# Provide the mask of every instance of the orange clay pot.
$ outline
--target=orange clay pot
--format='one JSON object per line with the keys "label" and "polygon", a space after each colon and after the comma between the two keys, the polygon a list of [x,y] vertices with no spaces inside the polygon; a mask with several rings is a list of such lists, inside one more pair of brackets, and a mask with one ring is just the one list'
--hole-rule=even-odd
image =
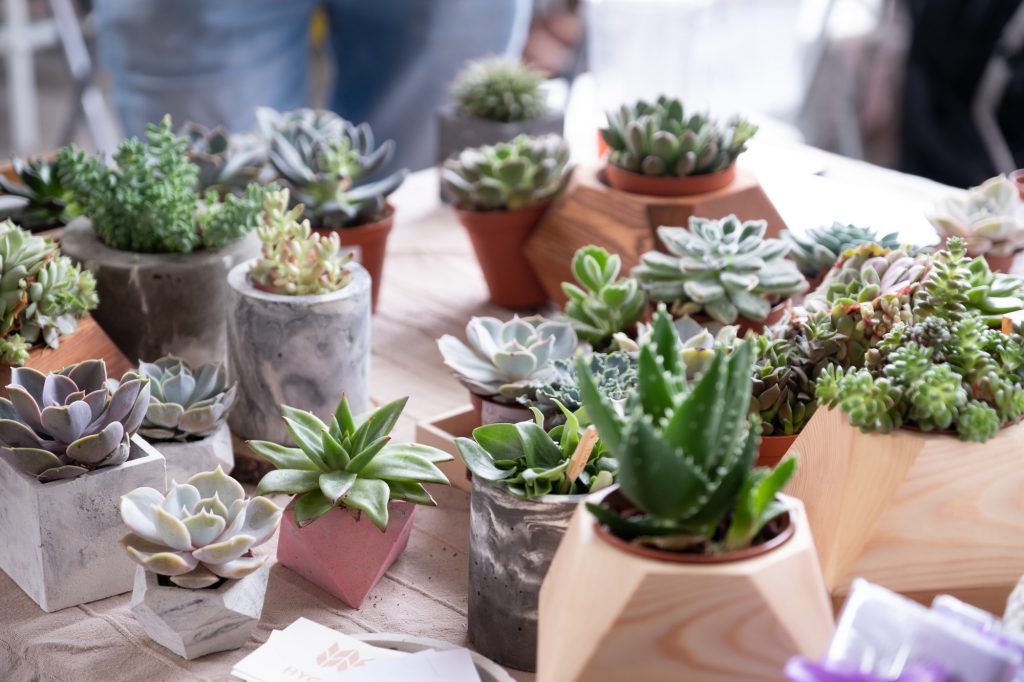
{"label": "orange clay pot", "polygon": [[314,228],[317,233],[325,236],[337,231],[343,247],[359,246],[359,261],[369,273],[371,278],[372,311],[376,312],[388,238],[394,223],[394,207],[388,204],[383,218],[375,222],[355,227],[332,229]]}
{"label": "orange clay pot", "polygon": [[664,176],[650,176],[625,170],[606,163],[603,174],[612,188],[631,193],[658,196],[687,196],[708,193],[722,189],[732,183],[736,175],[735,163],[724,170],[713,173],[680,177]]}

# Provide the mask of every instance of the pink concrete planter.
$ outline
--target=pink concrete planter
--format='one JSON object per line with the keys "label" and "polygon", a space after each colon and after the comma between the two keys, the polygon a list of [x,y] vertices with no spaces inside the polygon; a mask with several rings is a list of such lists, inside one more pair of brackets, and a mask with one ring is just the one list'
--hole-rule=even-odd
{"label": "pink concrete planter", "polygon": [[281,525],[277,554],[277,561],[354,608],[360,608],[365,598],[405,549],[412,529],[415,504],[403,501],[391,501],[388,506],[389,520],[386,531],[382,532],[364,515],[358,521],[347,508],[337,508],[303,528],[299,528],[294,521],[293,504],[288,507]]}

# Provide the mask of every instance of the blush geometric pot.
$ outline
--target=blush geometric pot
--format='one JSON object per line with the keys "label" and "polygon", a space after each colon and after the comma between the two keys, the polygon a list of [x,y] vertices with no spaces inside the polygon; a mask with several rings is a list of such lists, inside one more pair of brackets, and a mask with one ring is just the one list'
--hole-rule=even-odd
{"label": "blush geometric pot", "polygon": [[166,459],[166,475],[168,487],[172,481],[183,483],[195,474],[214,470],[219,465],[225,472],[230,474],[234,467],[233,444],[229,427],[225,422],[206,437],[191,441],[170,441],[162,442],[156,441],[150,442]]}
{"label": "blush geometric pot", "polygon": [[389,521],[386,531],[382,532],[363,514],[357,520],[349,510],[342,507],[336,508],[303,528],[299,528],[294,522],[294,503],[287,508],[280,529],[277,554],[278,562],[340,599],[353,608],[359,609],[366,597],[405,549],[412,529],[415,504],[403,501],[391,501],[388,506]]}

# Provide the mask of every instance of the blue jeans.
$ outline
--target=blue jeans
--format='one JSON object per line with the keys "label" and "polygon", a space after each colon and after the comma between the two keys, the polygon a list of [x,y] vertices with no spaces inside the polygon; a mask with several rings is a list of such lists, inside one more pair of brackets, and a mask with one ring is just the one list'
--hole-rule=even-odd
{"label": "blue jeans", "polygon": [[448,98],[447,85],[466,60],[489,54],[519,54],[525,41],[530,14],[531,0],[179,0],[94,0],[99,32],[99,57],[112,82],[114,100],[126,135],[142,135],[145,125],[170,112],[177,126],[188,120],[241,132],[253,128],[255,107],[265,105],[283,111],[309,105],[309,23],[314,10],[322,4],[328,15],[336,78],[329,100],[331,108],[354,122],[369,121],[378,140],[395,139],[397,149],[393,167],[423,168],[432,164],[435,141],[434,111]]}

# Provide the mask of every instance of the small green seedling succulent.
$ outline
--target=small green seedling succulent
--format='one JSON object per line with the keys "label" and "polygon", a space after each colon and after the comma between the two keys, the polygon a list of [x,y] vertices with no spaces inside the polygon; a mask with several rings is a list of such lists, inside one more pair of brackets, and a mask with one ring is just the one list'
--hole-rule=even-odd
{"label": "small green seedling succulent", "polygon": [[1016,184],[1003,174],[990,179],[980,186],[966,190],[963,194],[947,199],[935,208],[929,219],[942,238],[960,237],[967,241],[968,252],[973,256],[989,254],[996,256],[1009,256],[1024,248],[1024,202],[1020,198]]}
{"label": "small green seedling succulent", "polygon": [[266,147],[259,138],[251,135],[232,134],[220,126],[210,129],[191,121],[184,124],[177,133],[188,140],[187,155],[198,170],[197,190],[204,192],[211,189],[221,194],[243,190],[248,185],[257,181],[267,162]]}
{"label": "small green seedling succulent", "polygon": [[21,228],[34,232],[61,227],[79,214],[80,210],[74,200],[74,194],[61,179],[62,169],[60,160],[49,161],[44,159],[25,160],[17,157],[12,160],[13,170],[19,181],[13,181],[0,174],[0,219],[10,219]]}
{"label": "small green seedling succulent", "polygon": [[151,400],[139,432],[145,438],[157,441],[177,440],[182,441],[207,437],[223,425],[234,403],[236,395],[236,384],[228,386],[225,367],[222,363],[206,363],[195,369],[180,358],[169,355],[152,362],[139,362],[139,373],[150,380]]}
{"label": "small green seedling succulent", "polygon": [[474,429],[472,438],[456,438],[455,443],[461,457],[475,478],[500,485],[518,497],[533,498],[551,494],[561,495],[586,494],[602,489],[613,484],[618,462],[606,454],[594,428],[585,423],[585,416],[558,405],[567,421],[548,431],[544,430],[544,415],[533,407],[534,420],[515,424],[489,424]]}
{"label": "small green seedling succulent", "polygon": [[574,328],[579,338],[590,343],[597,350],[604,350],[609,346],[615,334],[627,332],[642,316],[647,306],[647,296],[637,280],[631,277],[619,278],[621,259],[617,254],[610,254],[601,247],[591,245],[577,249],[572,261],[572,269],[575,279],[581,286],[567,282],[562,282],[562,290],[568,298],[565,308],[565,318]]}
{"label": "small green seedling succulent", "polygon": [[132,559],[146,570],[169,578],[171,583],[183,588],[200,589],[215,586],[223,580],[243,578],[263,566],[268,556],[254,556],[251,550],[269,539],[278,527],[283,511],[266,497],[246,497],[243,487],[218,466],[216,470],[196,474],[183,484],[173,483],[166,495],[155,489],[147,487],[138,488],[121,497],[120,508],[122,519],[131,532],[122,537],[120,543]]}
{"label": "small green seedling succulent", "polygon": [[863,244],[876,244],[888,249],[898,249],[900,245],[896,232],[880,236],[873,228],[861,227],[834,222],[831,226],[811,228],[799,236],[788,230],[782,233],[783,238],[789,241],[792,247],[788,257],[795,262],[802,273],[809,278],[818,277],[831,268],[845,251]]}
{"label": "small green seedling succulent", "polygon": [[547,108],[541,86],[544,78],[539,71],[527,65],[501,57],[493,57],[470,61],[456,76],[450,88],[461,111],[473,117],[499,122],[513,122],[534,119],[546,114]]}
{"label": "small green seedling succulent", "polygon": [[288,447],[265,441],[247,441],[250,448],[277,468],[264,476],[257,489],[257,494],[276,493],[296,495],[294,517],[298,527],[306,526],[338,506],[345,507],[357,514],[363,513],[383,532],[388,526],[388,501],[403,500],[416,504],[435,505],[434,501],[423,485],[427,483],[450,484],[436,464],[454,459],[451,455],[432,447],[411,443],[390,443],[390,434],[406,404],[407,398],[396,400],[366,414],[353,417],[346,398],[342,396],[329,426],[309,412],[282,405],[282,413],[287,430],[297,447]]}

